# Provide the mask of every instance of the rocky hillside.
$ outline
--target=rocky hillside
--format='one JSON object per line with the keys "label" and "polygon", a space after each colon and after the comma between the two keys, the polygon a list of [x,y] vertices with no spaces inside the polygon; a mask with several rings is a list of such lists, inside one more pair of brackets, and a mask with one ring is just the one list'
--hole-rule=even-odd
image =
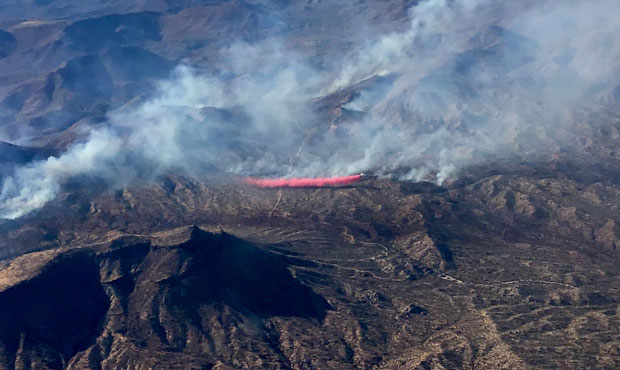
{"label": "rocky hillside", "polygon": [[587,182],[541,176],[503,173],[448,187],[368,179],[352,187],[325,189],[258,189],[234,182],[219,186],[173,177],[160,186],[122,191],[67,194],[30,219],[3,223],[5,266],[1,272],[3,312],[1,360],[4,368],[292,368],[614,368],[619,365],[620,297],[618,217],[618,185],[610,182]]}
{"label": "rocky hillside", "polygon": [[[533,125],[519,136],[544,138],[542,146],[521,144],[515,156],[498,151],[470,163],[443,183],[405,181],[399,172],[412,169],[394,166],[394,177],[371,173],[352,185],[320,188],[260,188],[245,183],[240,176],[221,172],[216,163],[197,175],[184,170],[155,172],[157,165],[143,165],[138,176],[149,181],[123,181],[136,167],[122,167],[129,155],[112,164],[117,183],[96,175],[98,168],[63,177],[56,196],[35,211],[13,219],[0,219],[0,369],[561,369],[620,369],[620,84],[612,80],[612,88],[594,86],[600,99],[559,116],[572,124]],[[252,42],[277,33],[286,47],[320,65],[325,55],[344,56],[360,44],[360,36],[407,30],[409,9],[418,1],[240,1],[152,1],[4,0],[0,5],[0,138],[0,181],[11,177],[17,168],[50,161],[87,136],[91,129],[106,125],[112,113],[140,106],[179,63],[204,71],[225,69],[230,44],[236,40]],[[495,24],[467,42],[471,47],[421,80],[422,98],[432,107],[446,91],[459,97],[449,109],[460,110],[464,100],[474,102],[462,121],[434,117],[420,122],[414,134],[406,133],[410,111],[395,98],[377,108],[393,115],[394,134],[385,141],[449,132],[465,137],[478,128],[468,124],[488,113],[484,99],[501,99],[525,85],[501,84],[478,90],[466,78],[450,80],[456,75],[475,75],[484,67],[488,81],[536,69],[524,55],[535,55],[535,44]],[[311,100],[315,120],[293,152],[276,153],[290,163],[327,133],[344,143],[371,114],[351,106],[390,84],[403,85],[410,76],[377,74]],[[241,108],[200,107],[177,111],[202,125],[215,116],[211,129],[218,140],[246,117]],[[428,40],[413,40],[418,48],[432,50],[442,37],[435,35]],[[535,116],[544,116],[548,108],[536,100]],[[122,139],[128,127],[146,123],[137,119],[118,130]],[[168,134],[146,130],[143,140]],[[419,90],[403,88],[405,100]],[[74,159],[86,168],[87,154]],[[279,138],[249,149],[258,151]],[[518,107],[526,100],[506,99]],[[567,65],[570,55],[553,63]]]}

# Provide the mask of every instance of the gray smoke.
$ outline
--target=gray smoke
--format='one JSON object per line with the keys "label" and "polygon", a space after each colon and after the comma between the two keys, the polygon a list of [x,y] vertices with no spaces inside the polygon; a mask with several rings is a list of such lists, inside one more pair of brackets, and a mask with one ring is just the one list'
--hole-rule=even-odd
{"label": "gray smoke", "polygon": [[[430,180],[439,183],[454,177],[467,165],[496,156],[510,156],[538,150],[554,150],[567,135],[573,134],[571,108],[603,103],[617,81],[620,64],[620,13],[614,1],[598,0],[575,4],[552,0],[535,4],[480,0],[427,0],[410,9],[410,27],[405,31],[367,38],[340,60],[330,60],[328,55],[319,62],[285,49],[283,40],[271,39],[252,44],[238,43],[227,50],[226,69],[217,72],[193,70],[190,66],[179,66],[169,80],[161,82],[150,100],[135,106],[126,106],[109,115],[105,128],[93,129],[86,140],[70,147],[63,155],[23,166],[3,182],[0,198],[0,217],[17,218],[37,209],[55,197],[68,179],[84,175],[106,180],[113,188],[151,181],[169,172],[180,171],[199,176],[207,171],[224,171],[242,175],[314,176],[345,175],[364,171],[411,180]],[[316,111],[317,100],[359,84],[359,93],[341,107],[350,117],[331,127],[324,126],[324,117]]]}
{"label": "gray smoke", "polygon": [[[364,48],[347,63],[332,89],[337,89],[364,78],[380,74],[394,76],[389,86],[379,86],[379,93],[369,88],[343,108],[364,112],[365,118],[361,124],[350,125],[345,135],[351,143],[362,143],[344,147],[339,142],[328,166],[338,172],[372,171],[391,176],[396,170],[403,178],[417,180],[432,179],[440,184],[464,166],[478,160],[559,145],[572,129],[570,116],[572,107],[601,103],[606,93],[618,83],[617,74],[620,63],[617,36],[620,24],[618,7],[611,1],[595,1],[569,5],[554,0],[533,6],[515,5],[510,2],[470,1],[428,1],[412,9],[412,25],[408,32],[389,35]],[[316,160],[316,167],[324,166],[321,160]]]}

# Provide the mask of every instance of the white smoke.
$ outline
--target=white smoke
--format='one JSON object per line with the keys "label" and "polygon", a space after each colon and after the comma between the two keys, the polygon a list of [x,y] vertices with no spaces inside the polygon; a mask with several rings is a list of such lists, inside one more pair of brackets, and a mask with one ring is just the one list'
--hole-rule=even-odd
{"label": "white smoke", "polygon": [[365,119],[342,128],[351,145],[343,146],[341,142],[335,143],[329,159],[317,158],[307,166],[326,167],[338,173],[366,171],[413,180],[431,180],[441,183],[468,164],[497,155],[507,155],[561,144],[561,136],[571,133],[570,111],[573,107],[593,105],[604,93],[617,84],[620,64],[620,43],[617,39],[620,29],[620,8],[612,1],[602,0],[570,5],[555,0],[533,5],[478,0],[461,2],[438,0],[422,2],[411,11],[411,28],[403,33],[394,33],[364,47],[351,57],[328,91],[334,91],[372,76],[391,75],[394,80],[387,88],[382,85],[375,91],[370,87],[343,108],[364,111]]}
{"label": "white smoke", "polygon": [[[328,55],[315,67],[301,55],[284,49],[282,40],[267,40],[251,45],[239,43],[228,49],[225,71],[197,71],[187,66],[178,67],[171,78],[160,83],[151,99],[137,106],[127,106],[109,115],[105,128],[94,129],[85,141],[74,145],[64,154],[21,167],[3,183],[0,195],[0,217],[17,218],[41,207],[61,191],[63,183],[76,176],[92,176],[107,181],[113,188],[153,180],[173,170],[197,175],[213,169],[241,174],[315,175],[342,175],[364,172],[415,180],[429,179],[441,183],[470,163],[498,155],[509,155],[550,145],[549,140],[570,130],[563,119],[574,104],[591,104],[614,84],[620,64],[620,43],[616,40],[620,30],[620,14],[613,0],[597,0],[576,4],[550,0],[535,4],[482,0],[426,0],[410,10],[410,28],[402,32],[370,37],[341,60],[330,60]],[[358,113],[329,131],[315,109],[317,99],[368,80],[364,88],[341,108]]]}
{"label": "white smoke", "polygon": [[[262,163],[267,171],[276,164],[267,160],[259,146],[269,146],[274,150],[289,150],[285,146],[280,149],[274,143],[285,143],[303,132],[302,124],[311,122],[313,114],[307,102],[312,98],[307,91],[313,89],[314,71],[307,69],[289,53],[284,54],[279,48],[279,43],[268,41],[257,46],[238,44],[229,49],[232,78],[198,73],[187,66],[178,67],[169,80],[162,81],[157,88],[153,98],[135,107],[126,107],[110,114],[105,128],[92,129],[86,141],[73,145],[64,154],[18,168],[13,176],[5,179],[0,194],[0,217],[15,219],[41,207],[56,196],[64,182],[76,176],[87,175],[102,179],[117,188],[135,183],[152,181],[166,173],[180,170],[196,175],[213,165],[225,171]],[[239,117],[229,121],[220,117],[226,110],[235,111]]]}

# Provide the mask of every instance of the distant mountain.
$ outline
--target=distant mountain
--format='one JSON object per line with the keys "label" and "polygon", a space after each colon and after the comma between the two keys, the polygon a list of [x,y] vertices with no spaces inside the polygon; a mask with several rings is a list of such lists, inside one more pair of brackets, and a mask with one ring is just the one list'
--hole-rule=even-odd
{"label": "distant mountain", "polygon": [[[0,369],[550,369],[620,368],[620,88],[617,80],[598,81],[599,74],[614,76],[616,66],[596,62],[616,50],[610,37],[574,38],[597,58],[587,58],[564,44],[548,48],[515,30],[526,18],[503,22],[504,2],[484,3],[485,20],[474,30],[462,27],[459,19],[441,15],[416,24],[416,6],[428,10],[469,6],[476,2],[291,0],[241,1],[2,0],[0,8],[0,215],[0,270]],[[316,171],[318,161],[337,164],[320,176],[356,174],[361,162],[370,171],[356,183],[332,187],[260,188],[243,181],[246,172],[267,178],[294,173],[299,162]],[[458,174],[440,179],[440,168],[415,173],[434,161]],[[246,42],[252,58],[233,59],[236,42]],[[7,210],[26,204],[29,211],[9,218]],[[509,3],[509,10],[520,11],[537,2]],[[187,79],[178,66],[190,66],[200,73]],[[573,62],[589,73],[564,84],[576,71]],[[185,140],[170,148],[166,139],[183,135]],[[308,100],[301,110],[290,107],[300,96]],[[261,40],[277,40],[277,47],[259,48]],[[431,22],[454,31],[449,40]],[[182,126],[164,125],[182,116]],[[462,167],[452,169],[449,152]],[[290,131],[297,141],[285,142]],[[562,27],[582,26],[558,21]],[[174,89],[175,99],[164,99]]]}

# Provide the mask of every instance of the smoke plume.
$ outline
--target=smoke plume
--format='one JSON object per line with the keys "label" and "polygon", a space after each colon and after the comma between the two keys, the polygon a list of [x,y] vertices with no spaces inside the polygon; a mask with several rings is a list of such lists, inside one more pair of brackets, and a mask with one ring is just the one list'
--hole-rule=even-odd
{"label": "smoke plume", "polygon": [[[620,11],[613,0],[596,0],[574,4],[555,0],[538,2],[425,0],[411,8],[409,26],[405,31],[382,35],[366,35],[341,59],[335,60],[286,50],[286,40],[272,38],[252,44],[239,42],[227,49],[224,66],[217,70],[198,70],[186,65],[179,66],[168,80],[161,81],[150,99],[137,105],[123,107],[109,115],[106,124],[91,131],[86,139],[71,146],[64,154],[26,165],[4,180],[0,195],[0,218],[17,218],[39,208],[57,195],[65,181],[80,175],[104,179],[112,188],[152,181],[165,174],[179,170],[196,176],[226,172],[247,176],[341,176],[365,172],[415,181],[428,180],[442,183],[472,163],[497,156],[511,156],[558,148],[575,132],[570,114],[575,107],[604,106],[617,83],[620,64]],[[318,105],[347,89],[355,90],[340,108],[344,118],[327,126]]]}

